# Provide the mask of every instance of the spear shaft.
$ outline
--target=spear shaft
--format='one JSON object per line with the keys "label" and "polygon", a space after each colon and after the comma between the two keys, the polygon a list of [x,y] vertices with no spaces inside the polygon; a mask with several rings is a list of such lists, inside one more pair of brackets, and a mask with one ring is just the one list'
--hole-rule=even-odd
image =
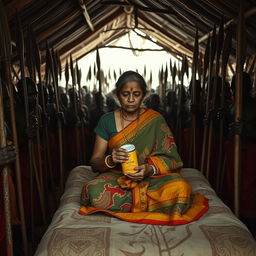
{"label": "spear shaft", "polygon": [[[220,111],[224,111],[225,105],[226,84],[226,77],[227,65],[230,53],[232,46],[232,31],[230,26],[227,31],[223,46],[222,53],[221,74],[222,79],[221,94],[221,98]],[[219,147],[218,162],[218,166],[217,171],[218,169],[217,178],[217,186],[216,190],[218,194],[221,192],[222,188],[222,183],[224,175],[224,174],[225,173],[221,172],[223,163],[223,140],[224,124],[223,115],[219,115],[221,116],[220,123],[220,128]]]}
{"label": "spear shaft", "polygon": [[[199,51],[198,38],[198,30],[196,30],[196,34],[195,38],[194,47],[193,61],[192,70],[192,107],[194,107],[196,103],[196,76],[198,64],[198,55]],[[192,116],[192,122],[190,132],[190,139],[189,166],[191,166],[194,168],[196,168],[196,137],[196,117],[194,112],[193,111],[191,112]]]}
{"label": "spear shaft", "polygon": [[[74,69],[73,64],[73,60],[71,54],[70,57],[70,68],[72,80],[73,94],[73,105],[76,118],[76,120],[79,120],[78,111],[77,98],[80,96],[76,94],[76,86],[77,80],[76,73],[76,69]],[[75,127],[75,134],[76,142],[77,164],[78,166],[80,163],[80,159],[81,161],[80,154],[80,145],[79,132],[78,125],[76,122]]]}
{"label": "spear shaft", "polygon": [[[62,131],[62,126],[60,118],[58,118],[57,121],[58,132],[59,146],[59,154],[60,172],[60,186],[61,192],[63,192],[64,184],[63,162],[63,150]],[[60,109],[58,93],[57,83],[55,71],[54,66],[52,53],[51,55],[48,44],[47,45],[47,55],[49,59],[50,69],[52,77],[55,93],[55,97],[57,113],[60,113]]]}
{"label": "spear shaft", "polygon": [[[10,215],[11,217],[10,202],[10,192],[9,183],[10,169],[6,166],[5,165],[2,171],[3,192],[4,206],[5,219],[6,239],[7,256],[12,256],[13,254],[13,250],[12,231],[11,220]],[[3,100],[2,93],[2,89],[1,76],[0,78],[0,129],[0,145],[1,147],[5,147],[7,145],[5,136],[4,117],[4,108],[2,98]]]}
{"label": "spear shaft", "polygon": [[[242,114],[242,97],[243,75],[243,68],[244,58],[243,54],[244,44],[244,27],[245,23],[244,14],[244,1],[240,0],[239,15],[237,30],[237,39],[236,62],[236,77],[235,100],[235,123],[241,122]],[[241,166],[241,138],[240,134],[235,134],[235,138],[234,161],[234,207],[235,213],[239,218],[240,212],[240,188]]]}

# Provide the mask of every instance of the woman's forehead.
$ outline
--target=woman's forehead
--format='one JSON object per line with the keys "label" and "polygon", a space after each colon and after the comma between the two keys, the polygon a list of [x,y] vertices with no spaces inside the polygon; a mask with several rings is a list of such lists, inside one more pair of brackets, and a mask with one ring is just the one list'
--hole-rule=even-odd
{"label": "woman's forehead", "polygon": [[136,81],[127,81],[123,86],[121,90],[122,91],[142,91],[142,90],[138,82]]}

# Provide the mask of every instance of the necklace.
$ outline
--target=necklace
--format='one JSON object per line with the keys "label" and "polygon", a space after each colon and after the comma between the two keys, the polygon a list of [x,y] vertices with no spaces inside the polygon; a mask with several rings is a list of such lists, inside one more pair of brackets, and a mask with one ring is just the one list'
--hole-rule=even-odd
{"label": "necklace", "polygon": [[[137,137],[139,126],[140,108],[138,111],[138,113],[136,119],[132,120],[126,120],[123,116],[122,110],[120,110],[120,116],[122,129],[122,133],[121,131],[124,140],[128,143],[130,143],[135,140],[136,136]],[[134,136],[132,137],[131,137],[130,141],[129,138],[128,140],[126,134],[124,130],[124,120],[127,121],[134,121],[136,120],[137,122]]]}
{"label": "necklace", "polygon": [[140,108],[137,112],[137,117],[134,119],[130,120],[125,118],[125,116],[123,112],[122,107],[120,111],[121,113],[121,118],[126,121],[130,122],[134,121],[138,119],[140,115]]}

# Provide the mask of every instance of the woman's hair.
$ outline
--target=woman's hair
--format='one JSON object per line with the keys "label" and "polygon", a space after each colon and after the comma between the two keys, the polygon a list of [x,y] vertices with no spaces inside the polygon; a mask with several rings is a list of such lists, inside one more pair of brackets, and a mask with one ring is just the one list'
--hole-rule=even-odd
{"label": "woman's hair", "polygon": [[130,81],[134,81],[138,82],[139,85],[142,91],[144,96],[146,95],[147,91],[147,87],[146,83],[144,79],[141,75],[136,72],[132,71],[126,71],[121,75],[116,83],[115,95],[116,94],[117,96],[122,89],[125,84]]}

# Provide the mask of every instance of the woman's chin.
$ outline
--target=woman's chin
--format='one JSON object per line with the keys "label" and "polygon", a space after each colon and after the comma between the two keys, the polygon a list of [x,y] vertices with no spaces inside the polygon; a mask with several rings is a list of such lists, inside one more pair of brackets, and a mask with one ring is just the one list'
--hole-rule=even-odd
{"label": "woman's chin", "polygon": [[137,108],[133,107],[128,107],[127,109],[127,107],[123,109],[126,113],[133,114],[138,112],[140,108],[135,107]]}

